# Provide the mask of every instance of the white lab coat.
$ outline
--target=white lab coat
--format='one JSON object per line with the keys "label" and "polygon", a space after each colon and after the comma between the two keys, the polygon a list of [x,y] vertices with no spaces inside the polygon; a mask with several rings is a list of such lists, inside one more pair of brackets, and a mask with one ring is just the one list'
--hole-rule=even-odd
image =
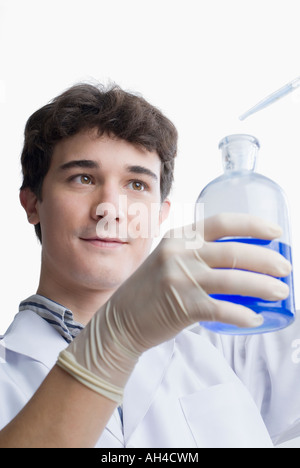
{"label": "white lab coat", "polygon": [[[213,334],[199,328],[185,331],[172,340],[143,354],[126,387],[123,405],[124,425],[123,432],[118,412],[114,413],[96,447],[110,448],[133,447],[153,448],[250,447],[272,447],[271,436],[275,442],[284,440],[283,432],[292,437],[299,435],[300,405],[299,391],[300,385],[300,366],[292,362],[290,350],[289,332],[285,331],[270,335],[232,338]],[[19,313],[0,343],[0,430],[21,410],[34,393],[56,361],[59,352],[67,346],[63,338],[45,321],[30,310]],[[249,393],[243,382],[249,387]]]}

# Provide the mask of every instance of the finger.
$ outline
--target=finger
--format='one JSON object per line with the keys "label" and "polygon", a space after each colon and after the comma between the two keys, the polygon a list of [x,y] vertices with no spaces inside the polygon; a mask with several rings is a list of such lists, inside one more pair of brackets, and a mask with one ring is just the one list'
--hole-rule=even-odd
{"label": "finger", "polygon": [[243,236],[264,239],[274,239],[279,237],[283,234],[281,228],[277,225],[255,216],[242,213],[223,213],[204,220],[204,234],[205,240],[210,241],[225,237]]}
{"label": "finger", "polygon": [[[213,312],[214,321],[238,326],[244,328],[255,328],[261,326],[263,323],[263,317],[259,314],[257,314],[250,309],[241,305],[231,303],[226,301],[222,301],[211,299],[211,303],[210,306]],[[201,321],[211,321],[211,318],[207,318],[206,320],[201,319]]]}
{"label": "finger", "polygon": [[202,259],[212,268],[232,268],[253,271],[277,277],[284,277],[290,274],[292,269],[292,264],[280,254],[264,247],[236,242],[206,242],[204,246],[198,252]]}
{"label": "finger", "polygon": [[237,295],[255,297],[270,301],[274,301],[283,300],[287,298],[289,294],[289,287],[285,283],[270,276],[241,270],[211,269],[207,269],[204,275],[204,269],[198,276],[198,280],[201,287],[205,290],[207,294]]}

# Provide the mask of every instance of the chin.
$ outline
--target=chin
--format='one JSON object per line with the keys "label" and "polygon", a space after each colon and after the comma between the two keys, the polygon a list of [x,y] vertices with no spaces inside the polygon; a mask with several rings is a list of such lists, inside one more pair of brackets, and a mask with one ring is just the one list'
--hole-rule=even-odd
{"label": "chin", "polygon": [[102,268],[100,272],[99,270],[93,274],[90,270],[86,272],[82,272],[76,276],[75,280],[79,287],[86,287],[87,289],[91,289],[101,291],[106,290],[111,290],[113,291],[119,288],[122,284],[132,273],[120,274],[120,271],[116,272],[109,269],[104,269]]}

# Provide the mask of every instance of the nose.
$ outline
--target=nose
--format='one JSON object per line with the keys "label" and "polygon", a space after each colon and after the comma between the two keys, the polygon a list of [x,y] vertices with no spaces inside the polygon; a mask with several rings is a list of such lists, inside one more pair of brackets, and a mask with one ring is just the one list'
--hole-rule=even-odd
{"label": "nose", "polygon": [[108,222],[112,221],[120,223],[125,219],[126,209],[127,204],[125,195],[120,194],[118,188],[111,185],[110,186],[102,186],[97,193],[93,205],[91,214],[92,218],[98,221],[105,218]]}

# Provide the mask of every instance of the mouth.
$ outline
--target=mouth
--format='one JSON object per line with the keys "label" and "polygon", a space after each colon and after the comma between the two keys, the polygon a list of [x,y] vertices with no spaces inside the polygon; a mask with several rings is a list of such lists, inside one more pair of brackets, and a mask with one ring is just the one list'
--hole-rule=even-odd
{"label": "mouth", "polygon": [[79,239],[95,247],[105,249],[116,249],[128,244],[128,242],[117,238],[104,238],[95,237],[91,238],[81,238]]}

